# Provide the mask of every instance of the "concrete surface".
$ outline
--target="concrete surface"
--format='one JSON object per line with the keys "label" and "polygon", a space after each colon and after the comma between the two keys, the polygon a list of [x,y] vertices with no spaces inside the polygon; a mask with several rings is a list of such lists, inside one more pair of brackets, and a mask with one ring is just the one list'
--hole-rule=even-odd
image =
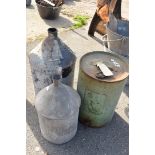
{"label": "concrete surface", "polygon": [[[32,0],[32,4],[31,6],[26,8],[26,20],[27,26],[26,30],[27,38],[27,42],[30,41],[35,40],[39,38],[41,39],[46,35],[46,31],[48,27],[57,27],[59,31],[60,32],[61,32],[68,29],[73,23],[73,19],[72,17],[79,14],[82,15],[86,15],[90,17],[88,24],[88,26],[95,12],[96,8],[96,0],[64,0],[65,2],[65,3],[62,7],[61,13],[59,18],[55,20],[47,20],[40,18],[35,1],[36,0]],[[128,9],[128,0],[122,0],[122,17],[128,19],[129,10]]]}
{"label": "concrete surface", "polygon": [[[27,59],[27,73],[26,77],[27,83],[27,97],[26,101],[27,127],[27,132],[26,147],[27,155],[46,155],[47,152],[50,155],[128,155],[129,147],[128,149],[129,141],[129,129],[128,120],[129,116],[128,111],[129,111],[128,104],[128,98],[129,94],[128,91],[128,87],[125,87],[124,91],[123,91],[116,109],[115,114],[112,121],[106,126],[102,128],[94,129],[96,128],[90,128],[79,123],[77,133],[75,137],[69,142],[65,144],[61,145],[55,145],[48,142],[42,137],[40,132],[37,115],[34,105],[34,99],[35,99],[31,73],[28,58]],[[102,37],[96,34],[97,38],[92,38],[87,35],[88,28],[89,24],[85,27],[74,31],[68,31],[67,29],[69,24],[72,19],[68,16],[61,14],[59,19],[52,21],[48,21],[50,24],[40,18],[37,11],[33,1],[33,5],[31,9],[27,9],[27,55],[46,35],[46,30],[49,26],[53,26],[57,27],[60,33],[59,35],[65,42],[75,53],[77,57],[76,67],[74,81],[74,88],[76,89],[78,73],[79,61],[80,57],[84,54],[93,50],[105,50],[100,39]],[[78,1],[76,1],[74,7],[79,9]],[[96,0],[90,0],[94,6],[95,8]],[[127,0],[125,0],[125,4],[129,4]],[[66,28],[61,28],[65,25],[66,24]],[[68,19],[70,22],[65,23]],[[126,15],[128,12],[126,8]],[[67,5],[63,7],[67,7]]]}
{"label": "concrete surface", "polygon": [[[129,139],[128,130],[128,87],[125,88],[122,94],[116,109],[116,112],[112,121],[110,124],[102,128],[97,129],[89,128],[79,123],[78,131],[75,137],[69,142],[63,145],[59,146],[51,144],[44,139],[41,135],[38,123],[37,113],[34,107],[34,91],[32,83],[32,79],[28,59],[27,62],[27,155],[39,155],[44,153],[42,152],[48,152],[49,155],[96,155],[94,154],[101,155],[128,155],[128,137]],[[75,73],[74,82],[74,88],[76,88],[78,74],[79,60],[82,55],[93,50],[104,50],[104,46],[91,37],[87,36],[87,32],[85,28],[84,28],[72,31],[63,32],[59,34],[60,38],[63,39],[66,44],[74,51],[77,57],[76,69]],[[35,46],[32,42],[27,48],[27,53]]]}

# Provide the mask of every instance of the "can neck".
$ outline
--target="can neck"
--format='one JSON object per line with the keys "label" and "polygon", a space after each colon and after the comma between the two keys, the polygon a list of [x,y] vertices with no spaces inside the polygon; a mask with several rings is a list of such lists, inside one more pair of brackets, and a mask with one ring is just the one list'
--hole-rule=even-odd
{"label": "can neck", "polygon": [[49,28],[48,31],[48,36],[51,37],[57,38],[58,33],[56,32],[58,32],[56,28]]}
{"label": "can neck", "polygon": [[60,83],[60,79],[62,78],[62,67],[55,67],[55,69],[53,71],[53,82],[55,87],[58,87]]}
{"label": "can neck", "polygon": [[55,74],[53,76],[53,83],[55,87],[58,87],[60,83],[61,75]]}
{"label": "can neck", "polygon": [[60,83],[60,81],[58,80],[53,80],[53,83],[55,87],[58,87]]}

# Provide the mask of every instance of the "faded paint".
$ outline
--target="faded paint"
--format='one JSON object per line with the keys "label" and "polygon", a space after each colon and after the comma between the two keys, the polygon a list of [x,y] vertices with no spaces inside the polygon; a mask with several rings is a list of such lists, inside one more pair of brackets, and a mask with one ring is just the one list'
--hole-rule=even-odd
{"label": "faded paint", "polygon": [[[108,81],[106,78],[106,81],[94,78],[89,75],[85,73],[80,62],[80,68],[78,82],[77,90],[81,97],[81,104],[79,116],[79,120],[83,123],[89,126],[94,127],[100,127],[111,121],[118,101],[125,85],[127,76],[121,79],[121,81],[119,77],[115,82]],[[103,56],[108,54],[112,59],[115,55],[102,52]],[[86,54],[86,55],[82,57],[81,61],[82,63],[82,58],[84,62],[85,61],[84,57],[88,56],[90,54]],[[84,66],[89,68],[89,61],[87,61],[88,66]],[[96,55],[101,53],[100,52],[96,52]],[[92,72],[91,76],[94,73]],[[124,72],[128,72],[126,71],[124,70]],[[95,54],[95,52],[92,53]]]}

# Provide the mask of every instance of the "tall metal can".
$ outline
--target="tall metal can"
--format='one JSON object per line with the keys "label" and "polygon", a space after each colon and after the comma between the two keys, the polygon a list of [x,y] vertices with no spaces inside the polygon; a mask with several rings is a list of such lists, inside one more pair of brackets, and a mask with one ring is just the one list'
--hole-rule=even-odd
{"label": "tall metal can", "polygon": [[33,81],[35,92],[36,95],[38,92],[52,83],[52,78],[53,62],[54,60],[54,63],[60,66],[62,66],[62,83],[71,86],[73,85],[74,74],[74,70],[76,59],[76,57],[72,50],[58,37],[58,30],[55,28],[50,28],[46,31],[48,32],[48,36],[35,48],[30,52],[29,57],[29,61],[30,63],[33,80]]}
{"label": "tall metal can", "polygon": [[62,144],[67,142],[72,139],[75,135],[77,131],[78,119],[80,103],[81,100],[79,94],[72,88],[60,82],[61,76],[61,67],[56,66],[53,72],[53,83],[43,89],[37,94],[35,102],[35,105],[38,115],[41,132],[44,138],[51,142],[55,144]]}
{"label": "tall metal can", "polygon": [[[111,121],[112,118],[115,110],[115,108],[119,99],[126,82],[126,80],[128,76],[128,64],[125,58],[121,57],[121,56],[106,52],[100,51],[96,51],[88,53],[81,58],[80,63],[80,67],[78,81],[77,90],[80,95],[81,99],[81,105],[80,109],[79,118],[80,122],[81,122],[91,127],[100,127]],[[107,76],[102,76],[100,69],[95,65],[99,62],[104,63],[111,71],[113,74],[113,76],[105,77]]]}

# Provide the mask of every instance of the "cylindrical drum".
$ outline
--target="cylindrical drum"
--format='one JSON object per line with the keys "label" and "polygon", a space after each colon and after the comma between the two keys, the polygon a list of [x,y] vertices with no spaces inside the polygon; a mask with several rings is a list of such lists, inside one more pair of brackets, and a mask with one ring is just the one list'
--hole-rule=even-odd
{"label": "cylindrical drum", "polygon": [[[80,109],[79,118],[80,122],[81,122],[91,127],[101,127],[112,119],[115,109],[116,106],[121,94],[126,82],[126,80],[128,76],[128,64],[125,58],[121,57],[121,56],[106,52],[100,51],[94,51],[96,52],[92,52],[88,53],[81,58],[80,63],[80,68],[79,73],[77,90],[81,97],[81,105]],[[112,76],[105,76],[97,66],[98,63],[106,65],[113,74]],[[101,69],[104,70],[104,68]]]}

